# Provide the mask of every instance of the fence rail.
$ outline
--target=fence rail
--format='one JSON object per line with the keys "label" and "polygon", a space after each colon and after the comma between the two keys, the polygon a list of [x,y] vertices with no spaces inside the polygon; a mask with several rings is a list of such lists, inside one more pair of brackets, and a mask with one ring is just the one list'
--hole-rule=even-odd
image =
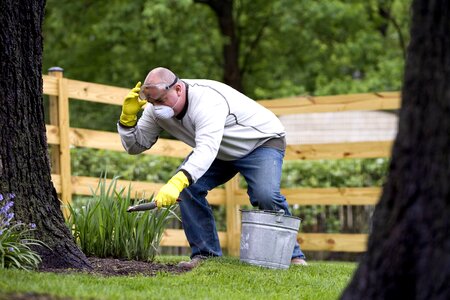
{"label": "fence rail", "polygon": [[[50,69],[48,75],[43,75],[44,94],[49,95],[50,124],[46,125],[48,142],[52,148],[52,180],[64,204],[71,203],[72,195],[91,195],[91,188],[96,188],[99,178],[71,176],[70,157],[70,146],[120,151],[124,151],[117,133],[69,127],[69,99],[76,99],[114,105],[122,105],[123,99],[130,89],[85,82],[64,78],[61,70]],[[374,93],[316,97],[298,97],[257,101],[278,115],[324,112],[337,112],[359,110],[376,110],[397,109],[400,105],[400,94],[396,92],[385,92],[381,93]],[[389,157],[392,141],[364,142],[300,145],[287,145],[285,160],[304,160]],[[375,205],[380,195],[381,189],[373,186],[364,188],[296,188],[282,189],[282,193],[289,199],[289,204],[308,205]],[[237,175],[225,185],[225,189],[215,189],[208,194],[208,200],[211,205],[225,205],[227,232],[218,232],[222,247],[227,249],[230,255],[239,255],[240,223],[240,206],[250,204],[245,189],[239,188]],[[367,234],[357,234],[299,233],[298,240],[303,250],[322,251],[364,252],[366,248]],[[160,139],[156,145],[143,154],[148,155],[157,155],[183,158],[191,151],[190,147],[179,141]],[[183,230],[167,229],[161,242],[161,246],[188,246]],[[118,186],[128,187],[130,183],[134,192],[152,194],[163,185],[159,183],[118,180]]]}

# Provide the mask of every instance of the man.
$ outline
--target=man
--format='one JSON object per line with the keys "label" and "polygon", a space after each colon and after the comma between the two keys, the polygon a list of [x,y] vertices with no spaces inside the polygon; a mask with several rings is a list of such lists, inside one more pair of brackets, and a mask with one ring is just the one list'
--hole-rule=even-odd
{"label": "man", "polygon": [[[285,197],[280,194],[280,183],[284,153],[286,144],[284,127],[274,114],[243,94],[220,82],[209,80],[181,80],[170,70],[159,67],[150,71],[143,85],[139,82],[125,98],[118,126],[118,130],[124,147],[129,154],[138,154],[152,147],[156,142],[162,129],[194,148],[175,174],[160,190],[154,199],[159,207],[170,206],[180,199],[180,207],[183,228],[192,250],[191,261],[179,263],[182,267],[193,268],[206,258],[222,255],[214,219],[212,211],[205,197],[210,190],[226,182],[239,172],[247,180],[249,200],[253,206],[263,210],[284,210],[286,215],[290,215]],[[291,264],[306,265],[305,257],[297,243],[293,252]],[[137,121],[137,114],[147,102],[142,116]]]}

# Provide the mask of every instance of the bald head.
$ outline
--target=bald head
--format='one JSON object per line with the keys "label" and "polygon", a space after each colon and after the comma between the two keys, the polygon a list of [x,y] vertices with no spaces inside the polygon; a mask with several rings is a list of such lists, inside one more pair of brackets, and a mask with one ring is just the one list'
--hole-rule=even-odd
{"label": "bald head", "polygon": [[163,67],[158,67],[151,70],[148,74],[139,92],[139,98],[147,101],[155,105],[159,105],[163,104],[169,106],[177,113],[181,110],[185,102],[185,84],[170,70]]}
{"label": "bald head", "polygon": [[148,73],[148,74],[144,82],[144,85],[155,85],[160,84],[162,83],[168,85],[175,81],[176,76],[172,71],[166,68],[162,67],[158,67],[153,69]]}

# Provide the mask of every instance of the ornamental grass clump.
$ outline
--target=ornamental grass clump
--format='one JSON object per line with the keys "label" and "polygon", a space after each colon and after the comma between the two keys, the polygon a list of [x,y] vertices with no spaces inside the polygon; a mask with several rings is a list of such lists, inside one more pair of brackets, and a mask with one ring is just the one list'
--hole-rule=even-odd
{"label": "ornamental grass clump", "polygon": [[78,208],[69,205],[70,215],[67,222],[78,244],[84,253],[89,256],[123,258],[144,261],[152,261],[155,256],[168,221],[178,217],[173,211],[176,206],[149,211],[128,213],[127,209],[130,205],[134,205],[130,192],[132,187],[122,188],[117,192],[117,183],[118,177],[114,177],[108,186],[106,180],[106,176],[102,176],[96,189],[93,193],[92,198],[88,200],[86,204]]}
{"label": "ornamental grass clump", "polygon": [[14,220],[14,213],[10,211],[14,204],[15,194],[8,194],[4,195],[0,194],[0,269],[9,268],[15,268],[27,270],[37,269],[42,260],[38,253],[34,251],[31,247],[35,247],[46,246],[43,242],[32,238],[32,233],[36,228],[35,223],[27,224]]}

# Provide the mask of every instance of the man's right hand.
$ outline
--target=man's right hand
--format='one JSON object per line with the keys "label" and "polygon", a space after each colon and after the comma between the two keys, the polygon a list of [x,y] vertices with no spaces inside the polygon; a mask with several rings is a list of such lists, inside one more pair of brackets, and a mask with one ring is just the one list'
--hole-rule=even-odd
{"label": "man's right hand", "polygon": [[136,125],[137,121],[137,114],[147,102],[147,101],[139,99],[139,93],[141,85],[141,82],[138,82],[134,88],[130,90],[130,91],[125,98],[122,108],[122,112],[120,118],[120,123],[125,126],[132,127]]}
{"label": "man's right hand", "polygon": [[178,171],[178,173],[173,176],[160,190],[156,196],[155,199],[158,208],[165,207],[175,204],[180,194],[183,189],[189,186],[189,180],[183,171]]}

